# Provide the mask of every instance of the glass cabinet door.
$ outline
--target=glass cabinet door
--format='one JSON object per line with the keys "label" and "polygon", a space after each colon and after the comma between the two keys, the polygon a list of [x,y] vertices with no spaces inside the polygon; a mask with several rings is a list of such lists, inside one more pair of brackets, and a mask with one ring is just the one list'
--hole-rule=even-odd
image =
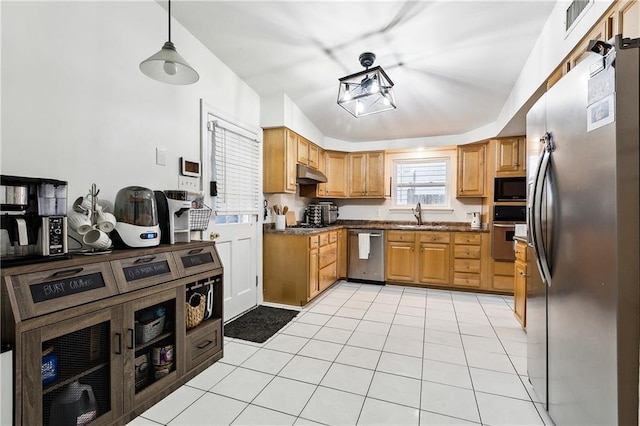
{"label": "glass cabinet door", "polygon": [[[104,309],[96,313],[48,325],[25,333],[23,337],[24,349],[22,387],[20,394],[23,403],[22,416],[22,424],[62,425],[67,424],[85,424],[91,422],[95,424],[107,424],[112,422],[122,410],[122,390],[115,383],[121,383],[122,369],[122,359],[116,355],[120,341],[117,336],[122,327],[120,309]],[[42,357],[33,357],[33,353],[41,353]]]}

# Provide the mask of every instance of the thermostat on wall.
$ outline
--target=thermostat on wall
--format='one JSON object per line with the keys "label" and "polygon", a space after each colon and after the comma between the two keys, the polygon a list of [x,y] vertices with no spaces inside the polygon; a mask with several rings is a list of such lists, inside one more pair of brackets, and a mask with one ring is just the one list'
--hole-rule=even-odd
{"label": "thermostat on wall", "polygon": [[201,173],[201,166],[200,162],[186,160],[184,157],[180,157],[180,174],[184,176],[200,177]]}

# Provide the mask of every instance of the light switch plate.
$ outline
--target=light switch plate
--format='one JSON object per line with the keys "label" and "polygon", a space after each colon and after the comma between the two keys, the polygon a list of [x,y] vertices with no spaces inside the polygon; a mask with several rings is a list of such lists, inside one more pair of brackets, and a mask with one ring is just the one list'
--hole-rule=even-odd
{"label": "light switch plate", "polygon": [[156,150],[156,164],[165,166],[166,164],[166,149],[157,147]]}

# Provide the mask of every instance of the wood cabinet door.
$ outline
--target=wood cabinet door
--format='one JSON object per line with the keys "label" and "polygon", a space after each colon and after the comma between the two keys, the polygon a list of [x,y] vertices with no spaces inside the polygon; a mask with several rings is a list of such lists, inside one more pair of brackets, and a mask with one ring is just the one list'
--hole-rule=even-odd
{"label": "wood cabinet door", "polygon": [[[125,411],[130,411],[139,403],[158,393],[175,382],[183,374],[186,367],[186,361],[184,357],[184,344],[186,336],[185,303],[186,298],[183,287],[150,294],[123,305],[123,333],[121,337],[124,363],[124,383],[123,387]],[[166,367],[166,373],[158,374],[149,374],[143,382],[138,381],[135,372],[135,366],[141,358],[147,356],[149,368],[153,369],[154,348],[163,347],[167,348],[172,345],[173,362]],[[161,325],[157,335],[152,326],[146,325],[143,321],[147,316],[156,312],[160,308],[164,309],[164,326]]]}
{"label": "wood cabinet door", "polygon": [[427,284],[442,284],[446,285],[450,283],[450,257],[451,253],[449,244],[420,243],[419,282]]}
{"label": "wood cabinet door", "polygon": [[495,152],[496,156],[495,163],[495,170],[496,176],[522,176],[526,169],[526,139],[522,137],[516,137],[514,138],[510,138],[500,139],[495,141]]}
{"label": "wood cabinet door", "polygon": [[502,139],[497,142],[496,149],[496,172],[514,172],[519,170],[520,163],[519,162],[519,143],[518,138],[511,138],[509,139]]}
{"label": "wood cabinet door", "polygon": [[[131,367],[123,363],[122,310],[118,307],[100,310],[51,324],[25,332],[22,336],[22,359],[16,361],[15,424],[31,425],[60,424],[62,420],[56,419],[50,424],[52,407],[59,396],[75,381],[91,386],[97,404],[97,418],[91,422],[96,425],[113,425],[123,412],[123,368]],[[52,353],[56,355],[55,379],[43,385],[42,375],[43,359],[40,355],[42,351],[52,347]]]}
{"label": "wood cabinet door", "polygon": [[526,264],[520,261],[516,261],[515,264],[514,297],[514,314],[523,327],[526,327],[526,290],[527,292]]}
{"label": "wood cabinet door", "polygon": [[298,135],[289,130],[286,130],[285,159],[284,163],[286,180],[285,192],[296,192],[296,182],[297,174],[296,170],[298,141]]}
{"label": "wood cabinet door", "polygon": [[305,139],[299,136],[297,138],[297,162],[301,164],[308,165],[308,160],[309,142]]}
{"label": "wood cabinet door", "polygon": [[330,151],[326,153],[326,173],[327,179],[325,195],[331,197],[347,197],[347,189],[348,169],[347,154],[340,152]]}
{"label": "wood cabinet door", "polygon": [[[326,154],[324,150],[318,148],[318,170],[322,172],[322,173],[326,175]],[[326,183],[318,183],[316,186],[316,197],[324,197],[326,194]]]}
{"label": "wood cabinet door", "polygon": [[308,162],[308,166],[315,169],[319,169],[320,162],[319,161],[319,154],[320,150],[319,147],[309,142],[308,147],[308,151],[307,149],[308,154],[307,158]]}
{"label": "wood cabinet door", "polygon": [[349,164],[349,183],[348,185],[350,197],[362,197],[366,196],[366,187],[367,159],[365,153],[354,153],[348,154]]}
{"label": "wood cabinet door", "polygon": [[384,176],[384,152],[373,152],[367,154],[366,192],[367,197],[384,197],[385,193]]}
{"label": "wood cabinet door", "polygon": [[471,145],[458,146],[457,197],[485,197],[485,170],[486,144],[473,144]]}
{"label": "wood cabinet door", "polygon": [[310,300],[314,297],[320,293],[319,284],[319,253],[318,248],[314,248],[309,251],[309,279],[308,277],[309,295],[308,300]]}
{"label": "wood cabinet door", "polygon": [[389,241],[386,246],[386,280],[390,281],[409,282],[416,282],[416,265],[415,244],[412,242],[408,243],[404,242]]}
{"label": "wood cabinet door", "polygon": [[338,231],[337,248],[338,246],[337,263],[337,277],[338,279],[347,277],[348,261],[348,234],[347,229],[343,228]]}

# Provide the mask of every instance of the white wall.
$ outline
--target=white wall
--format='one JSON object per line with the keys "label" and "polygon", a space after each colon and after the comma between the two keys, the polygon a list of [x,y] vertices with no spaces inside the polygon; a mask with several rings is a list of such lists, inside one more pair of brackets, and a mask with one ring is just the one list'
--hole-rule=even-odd
{"label": "white wall", "polygon": [[[139,70],[139,63],[159,50],[167,39],[167,13],[156,1],[135,2],[0,2],[2,11],[2,111],[1,170],[2,174],[55,178],[69,181],[69,199],[84,195],[93,182],[101,189],[99,198],[113,202],[118,189],[131,185],[139,185],[155,189],[177,189],[179,156],[197,160],[200,156],[200,98],[239,121],[258,127],[260,106],[259,96],[176,22],[172,21],[172,39],[180,54],[200,73],[200,81],[190,86],[173,86],[150,79]],[[155,165],[155,147],[166,149],[167,166]]]}

